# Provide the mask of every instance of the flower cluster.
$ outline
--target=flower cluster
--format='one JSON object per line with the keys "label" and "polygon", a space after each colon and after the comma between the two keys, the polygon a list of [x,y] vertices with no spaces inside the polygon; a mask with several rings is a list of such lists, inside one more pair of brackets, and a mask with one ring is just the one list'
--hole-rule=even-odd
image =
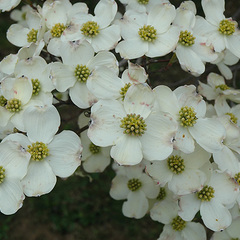
{"label": "flower cluster", "polygon": [[[13,10],[11,16],[17,23],[11,25],[7,32],[7,40],[20,48],[18,53],[6,56],[0,63],[0,179],[0,211],[5,214],[13,214],[21,207],[25,196],[38,196],[49,193],[55,187],[56,177],[66,178],[72,175],[76,170],[81,173],[103,172],[113,159],[113,167],[116,173],[110,191],[111,197],[117,200],[126,200],[123,204],[122,211],[125,216],[140,219],[148,213],[152,219],[165,225],[158,240],[203,240],[207,239],[206,228],[215,232],[212,237],[213,240],[239,237],[239,214],[234,214],[236,208],[239,212],[240,200],[240,105],[240,91],[224,81],[233,77],[230,66],[237,63],[240,57],[240,32],[235,21],[224,16],[225,4],[224,0],[201,0],[205,17],[198,16],[196,7],[193,1],[182,2],[178,8],[166,0],[100,0],[95,7],[92,15],[84,2],[72,4],[69,0],[46,0],[42,6],[33,4],[24,7],[20,10]],[[155,84],[151,76],[151,64],[169,54],[171,58],[165,71],[177,60],[183,70],[196,77],[204,73],[206,63],[216,64],[221,74],[210,72],[206,82],[195,84],[179,86],[174,89],[162,84]],[[78,129],[66,130],[63,118],[70,114],[69,122],[73,113],[77,114]],[[1,11],[9,11],[21,2],[1,0],[0,7]],[[125,7],[125,12],[118,13],[118,5]]]}

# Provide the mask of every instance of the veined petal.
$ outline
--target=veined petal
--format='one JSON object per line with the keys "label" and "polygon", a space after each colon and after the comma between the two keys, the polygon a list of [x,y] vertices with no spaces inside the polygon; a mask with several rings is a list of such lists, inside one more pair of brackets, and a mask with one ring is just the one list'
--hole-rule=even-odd
{"label": "veined petal", "polygon": [[72,66],[73,68],[77,66],[78,64],[81,65],[87,65],[87,64],[94,56],[94,50],[90,43],[86,41],[82,41],[78,40],[79,41],[72,41],[64,42],[61,47],[60,50],[60,55],[64,64]]}
{"label": "veined petal", "polygon": [[203,119],[198,119],[196,123],[193,127],[188,127],[189,131],[199,145],[205,149],[207,151],[211,153],[215,151],[222,150],[223,146],[222,142],[225,136],[225,129],[223,125],[216,119],[205,118]]}
{"label": "veined petal", "polygon": [[176,15],[176,11],[174,6],[173,5],[169,3],[164,3],[166,4],[160,4],[150,10],[147,21],[147,25],[151,25],[156,29],[159,34],[161,34],[167,31],[170,27],[170,25],[174,19]]}
{"label": "veined petal", "polygon": [[111,160],[110,157],[110,153],[109,156],[105,156],[101,153],[97,154],[94,154],[87,158],[86,161],[83,162],[82,165],[85,171],[90,173],[103,172],[108,165],[109,165]]}
{"label": "veined petal", "polygon": [[180,150],[187,154],[188,154],[193,152],[195,147],[195,143],[193,138],[189,132],[187,128],[180,126],[179,125],[177,132],[176,131],[175,141],[173,143],[175,151],[176,150]]}
{"label": "veined petal", "polygon": [[169,201],[164,200],[156,203],[150,211],[150,215],[153,220],[160,222],[164,224],[169,224],[172,220],[177,214],[177,212],[179,209],[177,202],[172,199],[168,200]]}
{"label": "veined petal", "polygon": [[30,106],[25,110],[24,115],[24,125],[27,132],[28,138],[29,136],[30,141],[35,142],[37,141],[46,143],[47,144],[51,141],[53,137],[56,133],[57,132],[60,125],[60,118],[59,114],[57,110],[53,105],[47,106],[45,105],[44,107],[34,106]]}
{"label": "veined petal", "polygon": [[227,49],[230,50],[231,54],[232,53],[239,58],[240,58],[240,52],[239,47],[240,37],[239,32],[238,34],[230,36],[227,37],[226,42]]}
{"label": "veined petal", "polygon": [[85,109],[90,107],[95,103],[96,103],[98,99],[90,92],[85,83],[82,83],[77,81],[74,86],[70,88],[69,93],[69,95],[74,104],[80,108],[81,108]]}
{"label": "veined petal", "polygon": [[41,196],[41,195],[49,193],[54,187],[56,183],[56,177],[47,161],[42,160],[44,161],[31,161],[28,168],[28,172],[26,176],[23,178],[22,183],[23,188],[25,195],[30,196]]}
{"label": "veined petal", "polygon": [[177,195],[184,195],[188,194],[193,193],[202,189],[203,185],[206,180],[205,174],[203,172],[196,169],[185,169],[183,172],[177,175],[173,174],[172,180],[168,183],[168,185],[169,189]]}
{"label": "veined petal", "polygon": [[124,106],[126,113],[130,113],[128,114],[134,113],[138,114],[145,119],[148,117],[150,113],[153,106],[154,100],[154,96],[152,91],[150,87],[146,84],[135,84],[137,85],[132,85],[128,90],[125,96],[124,101]]}
{"label": "veined petal", "polygon": [[[21,179],[26,175],[27,171],[27,169],[31,155],[26,150],[18,141],[13,139],[15,134],[11,134],[9,138],[5,138],[3,142],[0,145],[0,153],[1,151],[0,160],[0,166],[3,166],[6,171],[6,177],[11,178]],[[27,137],[21,134],[16,135],[19,136],[23,136],[21,137],[27,139]]]}
{"label": "veined petal", "polygon": [[221,20],[225,19],[225,17],[223,14],[223,13],[225,10],[225,1],[223,0],[210,0],[212,1],[206,0],[202,0],[202,6],[205,14],[206,20],[212,23],[213,24],[218,26]]}
{"label": "veined petal", "polygon": [[154,161],[153,164],[148,165],[146,168],[146,173],[152,177],[159,185],[163,186],[172,179],[173,174],[169,169],[166,161],[162,161],[158,162]]}
{"label": "veined petal", "polygon": [[115,144],[112,148],[110,153],[111,157],[121,165],[135,165],[141,162],[143,157],[142,150],[142,146],[140,141],[138,137],[136,136],[130,136],[124,135],[118,139]]}
{"label": "veined petal", "polygon": [[54,137],[52,141],[48,144],[49,151],[49,155],[46,159],[51,167],[55,175],[64,178],[68,177],[74,173],[74,172],[80,164],[81,163],[81,159],[82,147],[80,138],[74,132],[65,130],[59,134]]}
{"label": "veined petal", "polygon": [[238,167],[239,162],[237,158],[233,153],[227,146],[222,146],[224,147],[220,150],[215,152],[213,152],[214,163],[215,161],[218,166],[218,168],[222,171],[227,171],[231,173],[235,173],[235,170],[239,168]]}
{"label": "veined petal", "polygon": [[164,85],[159,85],[153,89],[154,94],[157,101],[157,104],[160,110],[161,111],[170,113],[175,119],[178,119],[179,115],[179,112],[180,108],[178,104],[178,101],[176,96],[170,88]]}
{"label": "veined petal", "polygon": [[180,31],[178,27],[174,26],[170,26],[170,28],[166,32],[157,35],[157,39],[152,43],[149,43],[148,46],[148,51],[146,52],[146,56],[151,57],[158,57],[163,56],[169,53],[175,49],[177,45],[179,39],[179,35]]}
{"label": "veined petal", "polygon": [[62,64],[62,63],[59,62],[49,63],[50,73],[50,77],[54,85],[59,92],[64,92],[69,88],[75,85],[76,79],[74,75],[74,70],[70,66]]}
{"label": "veined petal", "polygon": [[200,223],[192,222],[188,222],[186,225],[186,226],[182,232],[182,235],[184,239],[190,239],[199,240],[203,240],[207,239],[206,232],[204,228]]}
{"label": "veined petal", "polygon": [[148,48],[151,43],[149,44],[140,39],[140,36],[139,38],[129,39],[121,41],[116,47],[115,49],[116,53],[120,53],[121,57],[125,59],[135,59],[141,57],[147,53],[148,52]]}
{"label": "veined petal", "polygon": [[141,189],[145,194],[147,198],[153,199],[157,197],[159,193],[159,186],[154,182],[152,178],[151,178],[147,175],[146,174],[142,174],[141,178],[140,176],[140,181],[142,182],[142,186]]}
{"label": "veined petal", "polygon": [[95,15],[97,20],[98,25],[99,23],[100,28],[104,28],[108,26],[111,23],[115,16],[117,11],[117,3],[113,0],[101,0],[103,1],[99,1],[99,2],[96,6],[94,10]]}
{"label": "veined petal", "polygon": [[186,221],[190,221],[194,218],[195,214],[199,211],[201,203],[201,200],[197,198],[196,194],[194,193],[186,195],[182,196],[181,197],[179,203],[180,210],[178,213],[178,214],[182,219]]}
{"label": "veined petal", "polygon": [[176,49],[176,54],[178,59],[181,66],[184,70],[189,72],[195,76],[198,76],[202,74],[205,70],[205,66],[203,62],[197,54],[192,50],[190,46],[183,46],[182,44],[178,44],[178,45]]}
{"label": "veined petal", "polygon": [[122,211],[124,216],[132,218],[140,219],[141,218],[147,213],[148,207],[148,201],[144,193],[140,190],[139,191],[133,192],[129,192],[127,201],[123,203]]}
{"label": "veined petal", "polygon": [[114,54],[110,52],[106,51],[101,51],[88,62],[87,67],[88,67],[92,70],[93,69],[97,66],[104,66],[109,68],[116,72],[118,75],[118,62]]}
{"label": "veined petal", "polygon": [[208,228],[214,231],[221,231],[228,227],[231,223],[232,221],[232,217],[228,209],[221,204],[220,202],[215,199],[211,199],[211,201],[209,202],[202,202],[201,204],[200,211],[202,218],[203,221],[207,228]]}
{"label": "veined petal", "polygon": [[29,44],[27,40],[27,34],[29,33],[29,29],[27,28],[25,28],[19,24],[12,24],[8,30],[7,33],[7,37],[8,41],[15,45],[16,46],[20,47],[25,46]]}
{"label": "veined petal", "polygon": [[127,198],[127,196],[130,190],[129,190],[127,186],[128,180],[125,176],[119,175],[117,175],[112,181],[112,182],[110,190],[110,195],[113,199],[118,200],[128,199]]}
{"label": "veined petal", "polygon": [[19,179],[12,178],[8,178],[6,177],[4,182],[1,184],[0,191],[0,200],[1,198],[0,207],[0,211],[4,214],[8,215],[13,214],[20,208],[22,207],[23,201],[25,198],[24,194],[23,193],[22,186]]}
{"label": "veined petal", "polygon": [[112,69],[110,69],[107,67],[102,66],[95,69],[89,77],[87,81],[87,86],[90,91],[97,97],[100,99],[117,99],[121,97],[120,92],[121,88],[125,86],[123,82]]}
{"label": "veined petal", "polygon": [[181,240],[183,239],[180,232],[176,231],[173,230],[171,225],[169,224],[168,224],[164,226],[163,231],[160,236],[157,240],[169,240],[167,239]]}
{"label": "veined petal", "polygon": [[95,52],[98,52],[104,50],[109,50],[113,49],[121,38],[120,33],[120,27],[117,25],[112,25],[104,29],[101,29],[99,34],[94,38],[91,39],[91,44],[94,49]]}
{"label": "veined petal", "polygon": [[154,160],[162,160],[166,158],[172,153],[173,149],[173,139],[177,130],[177,124],[176,122],[169,114],[161,112],[154,112],[149,115],[149,116],[145,121],[147,125],[147,130],[146,131],[140,139],[142,143],[144,158],[151,161]]}
{"label": "veined petal", "polygon": [[126,116],[126,114],[123,107],[119,101],[115,100],[99,100],[97,103],[92,106],[91,113],[91,124],[89,127],[88,132],[88,136],[92,142],[96,145],[104,147],[107,146],[113,145],[115,144],[117,139],[123,135],[123,129],[120,127],[121,123],[121,119]]}

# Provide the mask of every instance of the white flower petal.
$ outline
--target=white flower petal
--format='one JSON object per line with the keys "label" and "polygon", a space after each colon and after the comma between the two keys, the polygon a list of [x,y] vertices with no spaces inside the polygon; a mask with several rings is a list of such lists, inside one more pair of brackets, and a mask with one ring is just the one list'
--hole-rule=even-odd
{"label": "white flower petal", "polygon": [[168,224],[171,223],[172,219],[175,217],[176,217],[178,209],[179,209],[177,202],[178,201],[170,200],[163,200],[159,202],[156,203],[150,211],[150,215],[153,220],[158,221],[164,224]]}
{"label": "white flower petal", "polygon": [[176,11],[174,6],[173,5],[169,3],[164,3],[166,4],[160,4],[155,6],[157,7],[152,8],[148,16],[147,25],[151,25],[156,29],[159,34],[166,32],[170,27],[170,25],[174,19],[176,15]]}
{"label": "white flower petal", "polygon": [[115,1],[111,0],[101,0],[103,1],[99,1],[94,10],[95,15],[96,17],[98,25],[99,23],[100,28],[104,28],[108,26],[111,23],[115,16],[117,11],[117,5]]}
{"label": "white flower petal", "polygon": [[168,31],[161,34],[157,35],[157,38],[153,43],[149,43],[148,47],[149,47],[147,52],[146,55],[146,56],[151,57],[163,56],[169,53],[175,49],[177,45],[179,38],[179,28],[175,26],[171,26]]}
{"label": "white flower petal", "polygon": [[0,186],[0,200],[1,198],[0,207],[0,211],[4,214],[8,215],[13,214],[20,208],[22,207],[23,199],[24,201],[25,197],[23,193],[22,186],[19,180],[20,179],[10,178],[5,178],[5,180]]}
{"label": "white flower petal", "polygon": [[191,193],[193,193],[202,189],[203,185],[206,180],[205,174],[201,171],[193,169],[189,170],[190,169],[186,169],[183,171],[184,172],[177,175],[173,174],[172,180],[168,183],[168,185],[169,189],[177,195],[185,195]]}
{"label": "white flower petal", "polygon": [[167,161],[163,161],[159,162],[154,161],[153,163],[146,166],[146,170],[147,174],[151,176],[159,185],[163,186],[172,179],[173,174],[169,169],[167,165]]}
{"label": "white flower petal", "polygon": [[92,142],[96,145],[104,147],[107,146],[114,145],[119,137],[123,136],[123,129],[120,127],[121,123],[121,119],[126,116],[126,114],[121,103],[116,100],[111,101],[107,100],[99,100],[97,103],[92,106],[91,113],[91,124],[89,127],[88,132],[88,136]]}
{"label": "white flower petal", "polygon": [[89,77],[87,81],[87,86],[88,88],[97,98],[102,99],[116,99],[120,98],[120,91],[123,86],[124,88],[124,84],[122,81],[113,70],[106,67],[100,67],[95,70],[92,73]]}
{"label": "white flower petal", "polygon": [[25,28],[19,24],[12,24],[8,30],[7,33],[7,38],[9,42],[10,42],[16,46],[20,47],[25,46],[29,44],[27,40],[27,34],[29,33],[29,29],[27,28]]}
{"label": "white flower petal", "polygon": [[141,148],[142,146],[140,141],[138,137],[134,136],[130,136],[124,135],[123,136],[119,138],[116,142],[116,145],[113,146],[110,153],[111,157],[117,162],[121,165],[135,165],[141,162],[143,157]]}
{"label": "white flower petal", "polygon": [[128,195],[128,199],[127,201],[123,203],[122,211],[124,216],[132,218],[140,219],[141,218],[147,213],[148,207],[148,201],[144,194],[140,189],[139,191],[131,192]]}
{"label": "white flower petal", "polygon": [[203,62],[200,58],[199,55],[194,52],[190,46],[183,46],[182,44],[178,44],[177,48],[176,49],[176,54],[180,64],[183,69],[184,70],[190,72],[192,75],[197,76],[201,75],[205,70],[205,66]]}
{"label": "white flower petal", "polygon": [[240,58],[240,52],[239,48],[240,36],[239,34],[235,34],[237,35],[228,36],[226,43],[227,49],[229,49],[233,54],[239,58]]}
{"label": "white flower petal", "polygon": [[59,92],[65,92],[68,88],[73,87],[76,81],[76,78],[75,78],[73,69],[69,66],[63,64],[59,62],[49,63],[50,73],[50,77],[52,81],[53,84]]}
{"label": "white flower petal", "polygon": [[189,131],[199,145],[209,152],[212,152],[223,149],[222,139],[223,141],[225,134],[225,129],[223,125],[216,119],[204,118],[206,119],[198,119],[196,123],[193,127],[188,127]]}
{"label": "white flower petal", "polygon": [[154,96],[152,91],[150,87],[146,84],[135,84],[137,85],[132,85],[128,90],[125,96],[124,101],[124,106],[126,113],[130,114],[133,113],[139,114],[144,119],[146,119],[150,113],[153,106],[154,100]]}
{"label": "white flower petal", "polygon": [[47,106],[45,105],[44,107],[34,106],[30,106],[25,110],[24,115],[24,125],[27,132],[27,134],[31,142],[35,142],[37,141],[47,143],[49,143],[58,130],[58,129],[60,125],[60,118],[59,114],[57,110],[53,105]]}
{"label": "white flower petal", "polygon": [[60,49],[60,55],[64,64],[69,65],[75,68],[78,64],[81,65],[87,65],[87,64],[94,56],[94,50],[90,43],[86,41],[69,41],[63,43]]}
{"label": "white flower petal", "polygon": [[120,53],[121,57],[125,59],[135,59],[141,57],[147,53],[148,49],[148,43],[141,40],[140,38],[141,37],[137,38],[126,40],[121,41],[116,47],[115,49],[116,53]]}
{"label": "white flower petal", "polygon": [[178,214],[182,219],[186,221],[190,221],[194,218],[195,214],[199,211],[201,203],[201,200],[198,199],[196,195],[196,194],[192,193],[194,194],[189,194],[181,197],[179,203],[180,210]]}
{"label": "white flower petal", "polygon": [[[0,145],[0,150],[1,154],[0,161],[0,166],[3,166],[6,171],[6,177],[13,178],[17,178],[21,180],[26,174],[27,172],[27,168],[31,157],[30,153],[28,153],[24,147],[20,145],[19,141],[14,141],[13,138],[15,134],[12,134],[10,138],[12,138],[11,140],[9,139],[5,139]],[[27,138],[21,134],[22,138]]]}
{"label": "white flower petal", "polygon": [[104,50],[109,50],[113,49],[121,38],[120,33],[120,27],[117,25],[112,25],[104,29],[101,29],[99,34],[94,38],[91,39],[91,44],[94,49],[95,52],[98,52]]}
{"label": "white flower petal", "polygon": [[169,114],[162,112],[154,112],[149,115],[149,116],[145,121],[147,128],[146,132],[142,135],[140,141],[141,139],[142,144],[144,157],[148,160],[162,160],[166,158],[172,153],[173,149],[173,139],[177,130],[177,124],[174,120]]}
{"label": "white flower petal", "polygon": [[85,109],[91,107],[93,104],[97,102],[97,98],[89,91],[85,83],[76,82],[74,86],[69,90],[69,95],[74,104],[80,108]]}
{"label": "white flower petal", "polygon": [[119,175],[117,175],[112,181],[112,182],[110,190],[110,195],[113,199],[118,200],[128,199],[127,198],[127,196],[130,190],[129,190],[127,186],[128,180],[125,176]]}
{"label": "white flower petal", "polygon": [[145,194],[147,198],[153,199],[157,197],[159,193],[159,186],[155,183],[154,183],[153,179],[148,176],[149,175],[143,174],[142,175],[139,180],[142,182],[142,186],[141,189]]}
{"label": "white flower petal", "polygon": [[37,161],[32,161],[30,162],[27,175],[23,178],[22,183],[23,188],[25,195],[30,196],[28,197],[35,196],[41,196],[41,195],[49,193],[54,187],[56,183],[56,177],[52,170],[48,162],[44,161],[35,162]]}
{"label": "white flower petal", "polygon": [[224,146],[223,149],[220,150],[216,152],[213,152],[213,157],[214,161],[218,166],[218,168],[222,171],[227,171],[231,173],[235,173],[235,170],[238,169],[239,162],[237,158],[231,150],[226,146]]}
{"label": "white flower petal", "polygon": [[74,173],[74,172],[80,164],[81,163],[81,159],[82,147],[80,138],[74,132],[65,130],[59,134],[56,135],[53,139],[48,145],[49,151],[49,155],[46,159],[51,167],[55,175],[64,178],[68,177]]}
{"label": "white flower petal", "polygon": [[193,222],[189,222],[185,225],[187,226],[182,230],[182,235],[184,239],[188,239],[201,240],[205,240],[207,239],[206,232],[204,228],[200,223]]}
{"label": "white flower petal", "polygon": [[208,228],[214,231],[219,231],[223,230],[228,227],[231,223],[232,221],[232,217],[228,209],[221,204],[220,202],[215,199],[211,199],[211,201],[209,202],[202,202],[201,206],[200,207],[200,211],[202,218],[203,221],[207,228]]}
{"label": "white flower petal", "polygon": [[213,24],[218,26],[219,22],[224,19],[225,19],[225,16],[223,14],[223,13],[225,10],[225,1],[223,0],[210,0],[212,1],[207,0],[203,0],[201,3],[206,17],[206,20],[212,23]]}

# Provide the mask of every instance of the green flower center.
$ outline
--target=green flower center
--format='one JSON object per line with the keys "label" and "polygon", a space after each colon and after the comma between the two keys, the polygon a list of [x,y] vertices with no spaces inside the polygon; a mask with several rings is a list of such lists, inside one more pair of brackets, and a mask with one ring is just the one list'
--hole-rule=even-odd
{"label": "green flower center", "polygon": [[195,43],[194,39],[195,41],[195,37],[191,34],[192,33],[187,31],[187,30],[183,31],[180,32],[179,41],[182,45],[187,46],[191,46]]}
{"label": "green flower center", "polygon": [[230,121],[234,123],[234,124],[238,124],[237,123],[238,118],[232,113],[226,113],[226,115],[230,116]]}
{"label": "green flower center", "polygon": [[8,111],[13,112],[18,112],[22,110],[22,105],[20,100],[15,98],[8,100],[6,106],[5,106]]}
{"label": "green flower center", "polygon": [[173,229],[173,230],[178,231],[182,231],[186,226],[186,222],[179,216],[176,217],[172,220],[171,225]]}
{"label": "green flower center", "polygon": [[126,94],[129,88],[132,84],[130,83],[126,83],[124,87],[121,88],[120,93],[122,96],[122,100],[124,100]]}
{"label": "green flower center", "polygon": [[47,146],[47,145],[42,142],[38,142],[38,140],[36,143],[32,143],[32,145],[28,145],[28,150],[27,150],[31,155],[31,159],[35,161],[41,161],[49,155],[49,150]]}
{"label": "green flower center", "polygon": [[195,124],[197,119],[196,114],[196,112],[195,112],[193,107],[191,107],[185,106],[184,108],[183,106],[179,112],[179,119],[181,122],[181,126],[186,127],[191,127]]}
{"label": "green flower center", "polygon": [[66,26],[62,23],[58,23],[56,24],[52,27],[51,31],[50,31],[53,37],[58,38],[62,35],[63,31],[68,27]]}
{"label": "green flower center", "polygon": [[132,178],[134,179],[131,179],[129,180],[127,185],[130,190],[134,192],[135,191],[136,191],[141,188],[142,184],[140,180],[138,179]]}
{"label": "green flower center", "polygon": [[89,22],[84,23],[81,29],[83,35],[87,36],[88,37],[94,37],[98,35],[100,31],[99,30],[99,24],[98,26],[97,22],[91,21],[87,21]]}
{"label": "green flower center", "polygon": [[240,185],[240,172],[236,174],[235,174],[234,178],[236,182]]}
{"label": "green flower center", "polygon": [[168,168],[175,174],[179,174],[183,172],[185,168],[184,161],[185,160],[181,158],[181,157],[177,155],[172,155],[174,156],[170,156],[167,161],[168,163]]}
{"label": "green flower center", "polygon": [[149,3],[149,0],[137,0],[139,4],[141,4],[145,5]]}
{"label": "green flower center", "polygon": [[3,182],[5,178],[5,170],[1,165],[0,168],[0,184],[3,183]]}
{"label": "green flower center", "polygon": [[143,119],[139,114],[137,116],[134,112],[134,114],[129,114],[121,120],[121,124],[120,127],[125,129],[123,133],[130,135],[138,136],[142,136],[142,134],[144,134],[147,125],[146,125],[144,120]]}
{"label": "green flower center", "polygon": [[7,99],[3,98],[5,97],[1,95],[0,98],[0,106],[4,107],[7,103]]}
{"label": "green flower center", "polygon": [[202,190],[197,193],[197,197],[202,201],[209,201],[214,197],[214,193],[215,191],[213,187],[207,185],[203,187]]}
{"label": "green flower center", "polygon": [[40,83],[38,79],[31,79],[33,88],[32,95],[37,96],[39,93],[41,89],[41,87]]}
{"label": "green flower center", "polygon": [[216,90],[218,88],[222,90],[222,91],[230,89],[226,84],[223,84],[215,86]]}
{"label": "green flower center", "polygon": [[153,26],[149,25],[144,25],[143,27],[139,29],[138,33],[141,39],[145,41],[152,42],[154,42],[157,38],[157,32],[155,28]]}
{"label": "green flower center", "polygon": [[90,143],[89,148],[89,149],[92,154],[96,154],[100,152],[101,149],[102,148],[92,143]]}
{"label": "green flower center", "polygon": [[235,31],[235,22],[232,21],[227,19],[225,19],[221,21],[219,25],[219,28],[218,29],[221,34],[228,35],[232,35]]}
{"label": "green flower center", "polygon": [[27,35],[27,40],[29,43],[34,42],[32,43],[36,43],[37,39],[37,36],[38,30],[32,29],[32,31],[31,29]]}
{"label": "green flower center", "polygon": [[79,63],[75,69],[74,74],[77,80],[78,81],[84,83],[86,82],[90,74],[90,70],[85,66],[87,65],[79,65]]}
{"label": "green flower center", "polygon": [[161,187],[159,191],[159,193],[157,197],[157,200],[160,201],[164,199],[165,199],[166,195],[166,191],[164,187]]}

